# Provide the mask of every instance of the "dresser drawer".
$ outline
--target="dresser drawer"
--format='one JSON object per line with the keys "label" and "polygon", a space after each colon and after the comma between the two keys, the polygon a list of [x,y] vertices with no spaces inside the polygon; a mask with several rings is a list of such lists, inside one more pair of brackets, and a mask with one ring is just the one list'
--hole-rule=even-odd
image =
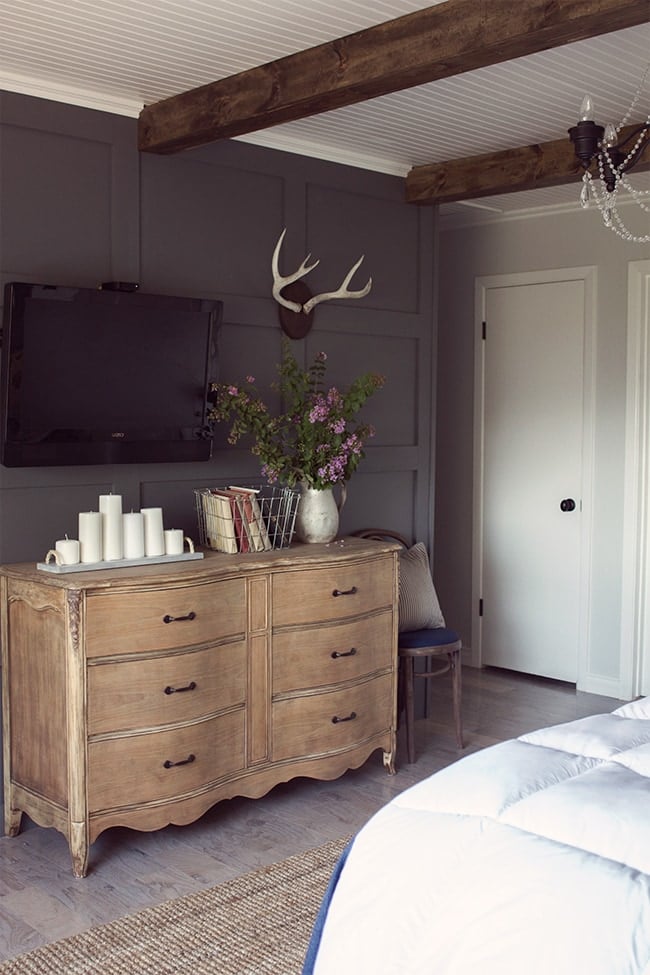
{"label": "dresser drawer", "polygon": [[388,674],[344,689],[313,695],[284,699],[273,703],[272,755],[274,761],[317,755],[344,749],[384,731],[391,726],[392,714],[393,676]]}
{"label": "dresser drawer", "polygon": [[278,573],[273,576],[273,628],[285,625],[331,621],[350,617],[384,607],[392,606],[393,601],[394,565],[392,556],[375,559],[367,559],[359,563],[332,563],[319,568]]}
{"label": "dresser drawer", "polygon": [[245,579],[237,579],[147,591],[90,593],[87,598],[86,611],[86,651],[89,658],[107,655],[190,646],[244,634],[246,622],[246,604]]}
{"label": "dresser drawer", "polygon": [[273,695],[348,681],[391,667],[393,659],[393,614],[389,611],[371,617],[344,623],[336,623],[323,627],[278,632],[274,640],[272,672]]}
{"label": "dresser drawer", "polygon": [[[148,734],[91,742],[89,746],[88,779],[88,800],[90,812],[158,800],[170,799],[198,789],[212,781],[243,768],[245,760],[245,711],[241,709],[190,726]],[[175,763],[166,768],[164,763]]]}
{"label": "dresser drawer", "polygon": [[246,645],[244,640],[188,653],[91,665],[88,670],[88,726],[90,735],[150,727],[197,719],[208,714],[244,703],[246,694]]}

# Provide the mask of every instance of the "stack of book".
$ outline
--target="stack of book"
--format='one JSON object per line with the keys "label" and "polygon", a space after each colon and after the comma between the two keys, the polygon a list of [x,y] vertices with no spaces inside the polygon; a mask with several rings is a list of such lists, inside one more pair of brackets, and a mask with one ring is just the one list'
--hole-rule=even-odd
{"label": "stack of book", "polygon": [[255,489],[232,486],[228,488],[211,488],[200,492],[200,503],[202,507],[202,518],[205,537],[202,542],[215,550],[228,553],[269,551],[273,547],[257,496],[259,492]]}
{"label": "stack of book", "polygon": [[231,554],[239,552],[253,553],[289,547],[293,538],[301,492],[285,486],[267,485],[242,487],[235,486],[195,489],[200,545]]}

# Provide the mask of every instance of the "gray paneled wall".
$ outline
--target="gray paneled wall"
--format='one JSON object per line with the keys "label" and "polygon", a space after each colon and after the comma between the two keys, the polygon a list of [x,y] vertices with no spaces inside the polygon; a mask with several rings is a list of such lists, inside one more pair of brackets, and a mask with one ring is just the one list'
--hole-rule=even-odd
{"label": "gray paneled wall", "polygon": [[[89,286],[108,280],[139,280],[142,291],[220,298],[224,303],[224,322],[219,337],[220,379],[237,379],[252,372],[260,381],[273,380],[282,342],[276,305],[271,296],[270,254],[283,227],[288,227],[280,265],[285,272],[297,266],[309,250],[321,261],[308,280],[314,291],[332,290],[362,253],[366,256],[354,284],[359,288],[372,274],[373,290],[361,301],[333,302],[317,307],[313,331],[294,350],[306,363],[319,349],[328,352],[328,377],[344,385],[361,371],[376,370],[387,376],[386,387],[366,405],[365,417],[378,429],[360,469],[351,482],[342,519],[342,531],[381,523],[428,540],[432,534],[434,296],[433,292],[434,234],[432,211],[405,205],[402,180],[232,141],[173,156],[140,155],[136,149],[136,121],[8,93],[0,93],[0,284],[11,280]],[[77,533],[77,512],[96,508],[99,493],[122,493],[126,509],[162,504],[167,527],[179,527],[196,537],[193,488],[215,483],[258,479],[258,464],[247,450],[229,448],[223,428],[216,435],[213,459],[205,464],[167,464],[7,469],[0,466],[0,562],[40,560],[56,538]]]}

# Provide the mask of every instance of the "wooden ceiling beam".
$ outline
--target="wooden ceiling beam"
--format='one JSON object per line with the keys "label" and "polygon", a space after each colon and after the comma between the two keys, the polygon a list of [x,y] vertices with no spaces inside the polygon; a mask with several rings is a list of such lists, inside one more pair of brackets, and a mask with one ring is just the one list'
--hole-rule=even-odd
{"label": "wooden ceiling beam", "polygon": [[167,154],[350,105],[386,94],[649,21],[649,0],[527,0],[518,4],[507,0],[445,0],[447,1],[163,100],[144,108],[138,121],[138,146],[143,151]]}
{"label": "wooden ceiling beam", "polygon": [[[406,176],[406,202],[415,204],[428,205],[472,199],[500,194],[560,185],[581,178],[583,170],[575,154],[573,145],[567,135],[565,139],[445,162],[414,167]],[[635,165],[634,171],[650,170],[650,145],[648,145]],[[633,132],[638,130],[638,125],[624,128],[618,137],[621,144]]]}

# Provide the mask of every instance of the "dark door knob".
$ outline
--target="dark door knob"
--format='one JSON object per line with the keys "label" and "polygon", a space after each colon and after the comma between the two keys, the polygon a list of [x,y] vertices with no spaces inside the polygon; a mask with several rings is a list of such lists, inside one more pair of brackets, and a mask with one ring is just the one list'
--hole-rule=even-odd
{"label": "dark door knob", "polygon": [[568,498],[564,499],[560,502],[560,507],[561,511],[566,512],[570,512],[575,510],[576,506],[574,499]]}

